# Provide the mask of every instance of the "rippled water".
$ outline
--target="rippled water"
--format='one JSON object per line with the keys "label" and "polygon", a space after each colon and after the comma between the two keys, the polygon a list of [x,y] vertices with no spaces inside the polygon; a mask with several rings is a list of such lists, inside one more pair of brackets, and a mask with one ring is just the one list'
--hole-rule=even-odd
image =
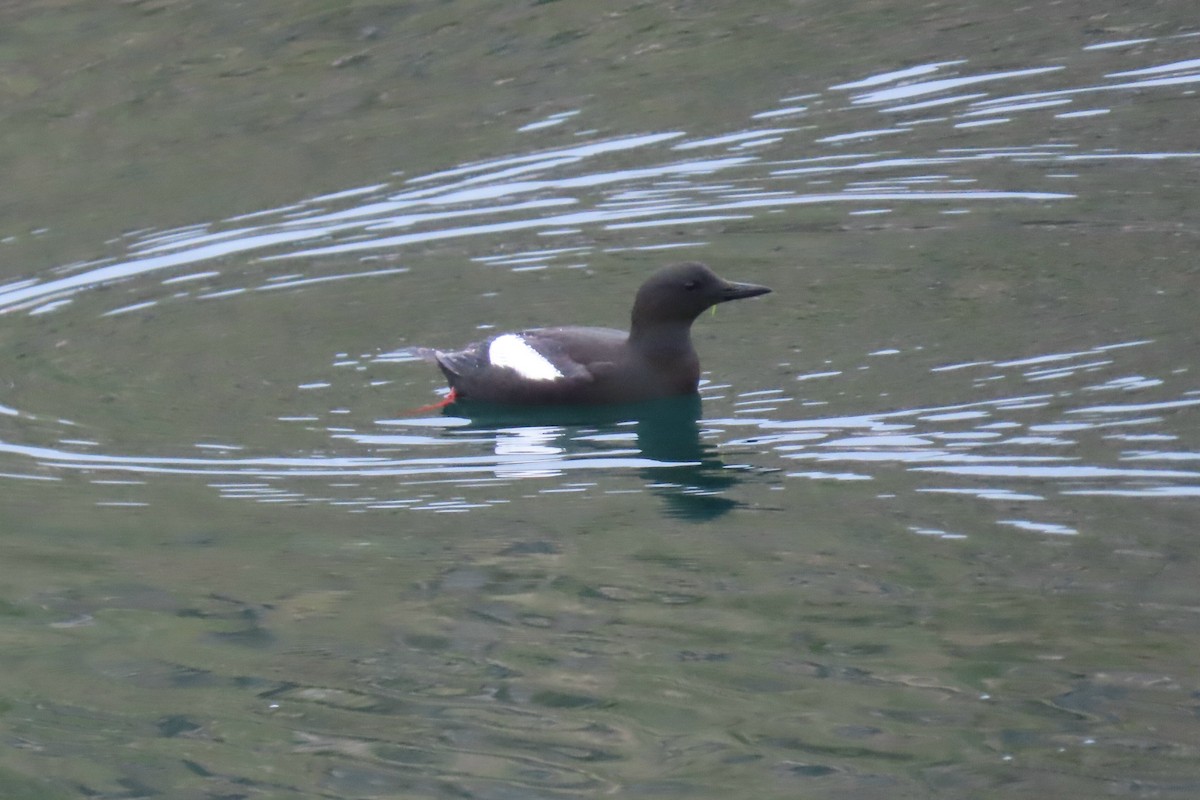
{"label": "rippled water", "polygon": [[[3,712],[10,753],[0,768],[12,796],[326,797],[807,796],[1194,796],[1200,791],[1194,673],[1200,441],[1194,207],[1200,163],[1194,137],[1200,37],[1178,29],[1148,37],[1096,36],[1085,46],[977,63],[969,47],[944,60],[896,45],[853,80],[801,79],[777,97],[747,86],[744,111],[650,131],[587,99],[503,122],[526,146],[489,157],[411,164],[402,153],[374,181],[179,228],[130,225],[83,260],[33,269],[6,262],[0,321],[11,362],[0,399],[0,473],[6,497]],[[705,376],[699,402],[468,418],[424,410],[444,389],[415,347],[458,345],[492,330],[561,323],[621,325],[639,280],[659,263],[687,257],[776,290],[696,323]],[[4,241],[15,252],[54,253],[63,221]],[[718,96],[701,82],[689,90],[696,104]]]}

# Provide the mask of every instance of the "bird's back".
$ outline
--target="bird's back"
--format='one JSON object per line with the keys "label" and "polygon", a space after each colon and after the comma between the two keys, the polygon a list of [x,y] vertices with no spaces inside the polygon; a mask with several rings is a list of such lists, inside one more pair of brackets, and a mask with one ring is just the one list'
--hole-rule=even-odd
{"label": "bird's back", "polygon": [[671,365],[652,365],[630,344],[626,332],[607,328],[583,327],[540,328],[500,335],[472,344],[460,351],[436,353],[436,360],[458,398],[469,401],[505,404],[541,404],[633,402],[695,391],[698,366],[686,363]]}

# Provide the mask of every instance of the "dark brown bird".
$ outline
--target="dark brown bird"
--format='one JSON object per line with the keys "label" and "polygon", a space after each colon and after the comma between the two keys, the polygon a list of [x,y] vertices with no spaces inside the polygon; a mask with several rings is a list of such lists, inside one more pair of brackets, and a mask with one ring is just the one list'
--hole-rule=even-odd
{"label": "dark brown bird", "polygon": [[770,288],[724,280],[702,263],[690,262],[666,266],[650,276],[636,293],[628,333],[616,329],[587,327],[550,327],[500,334],[451,352],[433,351],[432,356],[447,378],[452,391],[449,400],[516,405],[631,403],[697,392],[700,363],[690,337],[691,324],[705,310],[721,302],[767,294]]}

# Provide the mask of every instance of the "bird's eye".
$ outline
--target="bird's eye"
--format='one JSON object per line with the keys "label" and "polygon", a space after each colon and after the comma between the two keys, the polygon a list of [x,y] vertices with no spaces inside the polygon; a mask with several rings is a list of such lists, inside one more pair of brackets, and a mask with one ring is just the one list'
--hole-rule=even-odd
{"label": "bird's eye", "polygon": [[695,290],[699,285],[698,281],[690,280],[684,283],[684,288],[689,291]]}

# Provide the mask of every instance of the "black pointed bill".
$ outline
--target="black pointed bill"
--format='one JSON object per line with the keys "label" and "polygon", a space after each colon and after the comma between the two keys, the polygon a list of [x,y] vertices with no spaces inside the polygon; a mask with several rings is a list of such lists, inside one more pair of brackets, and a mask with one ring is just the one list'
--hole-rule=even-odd
{"label": "black pointed bill", "polygon": [[766,294],[772,291],[770,288],[764,286],[746,283],[727,282],[721,292],[720,302],[747,298]]}

